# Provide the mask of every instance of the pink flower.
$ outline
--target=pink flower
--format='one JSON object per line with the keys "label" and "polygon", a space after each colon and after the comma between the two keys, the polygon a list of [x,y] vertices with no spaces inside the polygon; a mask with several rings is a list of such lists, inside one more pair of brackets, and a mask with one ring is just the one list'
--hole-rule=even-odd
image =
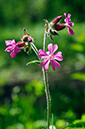
{"label": "pink flower", "polygon": [[[40,63],[40,67],[46,66],[43,68],[46,70],[48,70],[49,66],[49,63],[51,63],[52,68],[55,72],[56,68],[56,66],[59,68],[61,68],[61,65],[56,61],[59,60],[57,61],[62,61],[63,60],[62,53],[60,51],[56,53],[55,52],[58,48],[57,44],[54,45],[54,46],[50,43],[48,46],[49,53],[46,53],[44,50],[40,49],[39,48],[38,54],[38,58],[44,59],[45,60]],[[55,53],[55,54],[54,55],[54,53]]]}
{"label": "pink flower", "polygon": [[[4,50],[8,52],[11,52],[10,56],[13,58],[13,57],[16,57],[16,54],[21,51],[17,45],[14,39],[12,40],[5,41],[6,46],[9,46]],[[13,50],[13,51],[12,50]],[[12,51],[12,52],[11,51]]]}
{"label": "pink flower", "polygon": [[71,14],[68,14],[68,17],[66,17],[66,13],[64,13],[65,18],[64,22],[65,20],[65,25],[67,26],[68,32],[71,36],[72,34],[73,36],[74,32],[70,27],[74,26],[74,23],[73,22],[69,22],[71,21],[70,16],[71,18]]}

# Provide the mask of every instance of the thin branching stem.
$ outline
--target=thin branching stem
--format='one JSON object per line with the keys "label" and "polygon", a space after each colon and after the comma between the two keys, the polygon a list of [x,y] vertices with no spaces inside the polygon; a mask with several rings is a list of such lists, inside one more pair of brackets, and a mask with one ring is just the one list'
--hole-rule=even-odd
{"label": "thin branching stem", "polygon": [[35,45],[31,42],[31,47],[35,53],[37,56],[38,54],[38,50]]}

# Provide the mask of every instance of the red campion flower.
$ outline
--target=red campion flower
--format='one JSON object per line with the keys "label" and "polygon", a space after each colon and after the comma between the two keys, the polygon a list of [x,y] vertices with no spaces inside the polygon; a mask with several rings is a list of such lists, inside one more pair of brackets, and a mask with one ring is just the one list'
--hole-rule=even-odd
{"label": "red campion flower", "polygon": [[[12,40],[5,41],[6,46],[9,46],[4,50],[8,52],[11,52],[10,56],[13,58],[13,57],[16,57],[16,54],[21,51],[19,48],[14,39]],[[13,50],[13,51],[12,50]],[[11,51],[12,51],[12,52]]]}
{"label": "red campion flower", "polygon": [[[54,71],[56,70],[56,65],[58,68],[61,68],[61,65],[57,62],[57,59],[58,61],[62,61],[63,60],[63,57],[62,57],[62,52],[59,51],[59,52],[55,53],[56,50],[58,49],[58,47],[56,43],[54,46],[51,43],[48,46],[49,53],[47,53],[44,51],[45,50],[39,49],[39,51],[38,51],[38,58],[44,59],[44,61],[41,62],[40,64],[40,67],[46,66],[44,67],[45,70],[48,70],[49,67],[49,63],[51,63],[51,65]],[[52,46],[53,46],[53,47]],[[55,53],[55,54],[54,53]]]}

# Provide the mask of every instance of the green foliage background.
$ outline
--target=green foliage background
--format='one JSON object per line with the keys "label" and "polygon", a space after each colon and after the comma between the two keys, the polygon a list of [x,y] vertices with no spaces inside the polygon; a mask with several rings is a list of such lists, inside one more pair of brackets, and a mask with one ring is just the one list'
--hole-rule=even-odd
{"label": "green foliage background", "polygon": [[[68,35],[67,29],[62,30],[59,35],[54,37],[54,44],[57,43],[59,47],[58,51],[62,51],[64,60],[60,62],[62,67],[54,72],[51,67],[50,67],[48,72],[52,103],[51,102],[51,107],[54,118],[54,124],[57,128],[61,128],[74,121],[75,126],[76,128],[75,120],[80,121],[80,122],[85,121],[85,0],[74,0],[69,2],[68,0],[23,0],[0,0],[0,129],[38,129],[46,127],[46,100],[44,88],[41,68],[33,64],[26,67],[26,63],[37,58],[32,51],[30,56],[23,52],[17,54],[17,57],[12,59],[9,55],[9,53],[4,52],[5,48],[6,48],[5,44],[5,40],[10,40],[15,39],[16,41],[20,41],[20,38],[23,34],[23,28],[25,27],[34,39],[36,45],[38,49],[42,47],[43,41],[44,27],[44,23],[43,19],[48,19],[50,23],[50,21],[56,17],[65,13],[71,13],[72,15],[71,19],[75,24],[73,29],[76,33],[72,36]],[[81,124],[76,126],[79,127],[85,126],[85,124]],[[49,38],[46,43],[52,42]],[[61,21],[63,24],[64,16]]]}

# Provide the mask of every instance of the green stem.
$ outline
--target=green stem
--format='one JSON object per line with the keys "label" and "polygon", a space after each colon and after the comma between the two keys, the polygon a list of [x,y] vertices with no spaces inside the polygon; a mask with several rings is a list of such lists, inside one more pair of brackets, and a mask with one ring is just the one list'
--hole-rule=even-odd
{"label": "green stem", "polygon": [[35,53],[37,56],[38,54],[38,50],[35,45],[31,42],[31,47]]}
{"label": "green stem", "polygon": [[49,89],[48,78],[46,69],[45,71],[43,67],[42,72],[43,70],[43,76],[45,88],[46,97],[47,103],[47,129],[49,129],[50,123],[50,117],[51,103],[51,99]]}
{"label": "green stem", "polygon": [[[47,72],[43,67],[42,69],[43,73],[43,77],[45,88],[46,97],[47,103],[47,129],[49,129],[50,123],[50,118],[51,104],[51,100],[49,88],[48,79]],[[44,40],[43,44],[43,48],[44,52],[46,48],[46,38],[47,34],[46,31],[46,27],[45,29]]]}
{"label": "green stem", "polygon": [[43,48],[44,52],[46,48],[46,33],[45,31],[44,37]]}

